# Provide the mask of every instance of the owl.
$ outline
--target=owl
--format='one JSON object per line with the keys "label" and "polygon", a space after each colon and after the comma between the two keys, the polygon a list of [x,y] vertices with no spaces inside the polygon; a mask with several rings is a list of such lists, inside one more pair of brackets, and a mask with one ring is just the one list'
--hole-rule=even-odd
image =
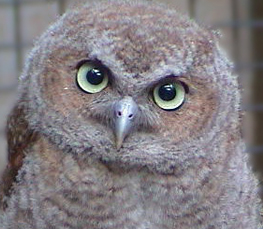
{"label": "owl", "polygon": [[39,38],[28,58],[21,77],[17,101],[9,117],[7,125],[8,155],[9,162],[2,178],[1,191],[1,201],[2,213],[0,219],[1,228],[32,228],[143,229],[210,229],[214,228],[241,229],[260,229],[260,200],[257,194],[258,183],[251,170],[241,134],[240,91],[232,65],[218,45],[218,35],[163,5],[141,1],[97,1],[80,6],[66,13]]}

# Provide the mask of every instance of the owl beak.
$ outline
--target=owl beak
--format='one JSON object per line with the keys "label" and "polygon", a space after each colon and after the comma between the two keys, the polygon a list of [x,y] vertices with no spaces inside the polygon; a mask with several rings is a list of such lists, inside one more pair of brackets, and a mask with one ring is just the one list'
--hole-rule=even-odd
{"label": "owl beak", "polygon": [[138,107],[132,97],[128,96],[126,96],[121,100],[116,103],[114,107],[114,119],[115,123],[114,127],[115,139],[115,143],[118,151],[121,147],[125,139],[131,131],[136,117],[138,112]]}

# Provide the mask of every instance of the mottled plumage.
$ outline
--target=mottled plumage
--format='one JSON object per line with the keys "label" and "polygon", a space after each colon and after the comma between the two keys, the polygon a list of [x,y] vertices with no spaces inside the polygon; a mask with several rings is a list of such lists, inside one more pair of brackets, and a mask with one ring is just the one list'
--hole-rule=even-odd
{"label": "mottled plumage", "polygon": [[[22,75],[18,99],[7,125],[7,132],[9,148],[9,163],[1,189],[5,196],[2,200],[3,212],[0,222],[1,228],[115,228],[157,229],[192,228],[202,229],[223,228],[258,229],[260,204],[257,194],[257,182],[251,170],[240,131],[240,95],[236,77],[233,73],[232,66],[218,45],[216,35],[176,12],[158,4],[135,1],[92,2],[68,12],[45,32],[37,42],[28,59]],[[98,93],[88,93],[83,90],[81,73],[91,66],[108,76],[108,84]],[[163,96],[164,100],[173,99],[173,94],[162,95],[158,86],[176,85],[176,96],[183,92],[184,102],[174,110],[161,109],[156,96]],[[89,70],[83,81],[88,79]]]}

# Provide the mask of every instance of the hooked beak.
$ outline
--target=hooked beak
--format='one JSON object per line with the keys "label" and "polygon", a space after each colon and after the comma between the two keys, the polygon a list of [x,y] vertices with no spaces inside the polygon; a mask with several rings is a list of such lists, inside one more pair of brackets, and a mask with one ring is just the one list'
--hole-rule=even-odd
{"label": "hooked beak", "polygon": [[115,123],[114,127],[115,141],[117,150],[119,150],[120,149],[122,145],[124,140],[131,131],[135,119],[138,113],[138,107],[132,97],[128,96],[126,96],[121,100],[116,103],[114,107],[114,119]]}

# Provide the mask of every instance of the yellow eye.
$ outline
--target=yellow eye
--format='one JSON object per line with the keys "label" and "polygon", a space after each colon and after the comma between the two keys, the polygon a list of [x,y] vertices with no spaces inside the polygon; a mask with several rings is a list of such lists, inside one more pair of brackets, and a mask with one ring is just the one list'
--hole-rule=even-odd
{"label": "yellow eye", "polygon": [[108,77],[107,73],[103,68],[91,63],[84,63],[79,69],[77,75],[77,83],[80,88],[86,92],[91,93],[97,93],[101,91],[107,87],[108,83]]}
{"label": "yellow eye", "polygon": [[180,107],[183,103],[185,99],[185,95],[186,93],[184,88],[181,83],[175,82],[173,83],[168,83],[159,85],[154,88],[153,94],[153,98],[156,104],[161,108],[165,110],[174,110]]}

